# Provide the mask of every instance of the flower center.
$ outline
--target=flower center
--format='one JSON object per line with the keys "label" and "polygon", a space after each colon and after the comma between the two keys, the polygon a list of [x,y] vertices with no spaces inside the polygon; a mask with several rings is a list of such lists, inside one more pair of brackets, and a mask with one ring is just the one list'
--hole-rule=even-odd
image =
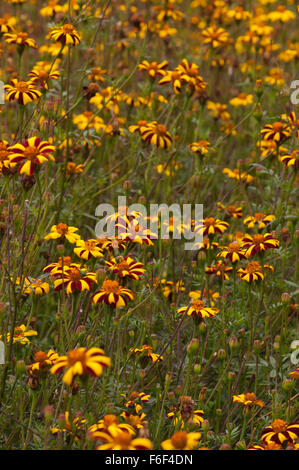
{"label": "flower center", "polygon": [[240,250],[240,244],[236,241],[233,242],[228,245],[228,251],[231,253],[235,252],[239,252]]}
{"label": "flower center", "polygon": [[38,150],[37,148],[32,146],[29,146],[25,148],[24,152],[24,156],[29,160],[34,160],[38,154]]}
{"label": "flower center", "polygon": [[193,308],[198,311],[204,307],[203,301],[199,300],[194,300],[191,302],[192,308]]}
{"label": "flower center", "polygon": [[67,359],[68,359],[68,363],[70,366],[76,363],[77,362],[84,362],[85,360],[85,349],[80,348],[80,349],[69,351]]}
{"label": "flower center", "polygon": [[253,393],[245,393],[245,401],[249,401],[254,402],[256,399],[256,395]]}
{"label": "flower center", "polygon": [[263,213],[255,213],[254,216],[257,221],[260,221],[264,218],[265,214]]}
{"label": "flower center", "polygon": [[96,242],[94,241],[85,241],[85,246],[87,250],[93,250],[96,246]]}
{"label": "flower center", "polygon": [[206,226],[212,226],[210,225],[214,226],[216,222],[215,218],[211,217],[210,218],[206,218],[204,222]]}
{"label": "flower center", "polygon": [[178,431],[180,432],[177,432],[172,436],[171,441],[172,445],[176,448],[174,449],[184,449],[187,443],[187,433],[183,431]]}
{"label": "flower center", "polygon": [[160,136],[163,136],[167,134],[167,131],[164,125],[160,124],[157,124],[155,128],[156,133]]}
{"label": "flower center", "polygon": [[9,155],[8,151],[4,150],[5,149],[1,150],[0,148],[0,161],[3,161],[8,159],[8,155]]}
{"label": "flower center", "polygon": [[255,234],[253,237],[253,242],[257,244],[262,243],[264,240],[264,235],[260,234]]}
{"label": "flower center", "polygon": [[81,279],[81,275],[79,270],[76,268],[71,268],[69,273],[68,271],[68,275],[71,281],[77,281]]}
{"label": "flower center", "polygon": [[282,432],[286,431],[287,427],[287,425],[285,421],[281,419],[277,419],[272,422],[272,428],[274,432],[279,433],[277,432]]}
{"label": "flower center", "polygon": [[19,82],[15,84],[15,89],[16,87],[17,91],[22,92],[27,92],[29,91],[29,87],[27,83],[24,81],[19,81]]}
{"label": "flower center", "polygon": [[34,361],[37,362],[44,362],[46,360],[47,356],[47,354],[43,351],[37,351],[34,356]]}
{"label": "flower center", "polygon": [[109,415],[105,415],[103,421],[104,421],[104,425],[107,427],[113,424],[117,424],[118,421],[116,416],[112,414],[107,414]]}
{"label": "flower center", "polygon": [[259,271],[261,271],[261,267],[259,263],[255,261],[248,263],[246,267],[246,271],[249,273],[253,273]]}
{"label": "flower center", "polygon": [[119,293],[120,289],[118,281],[109,280],[105,280],[102,285],[102,289],[107,292],[110,293]]}
{"label": "flower center", "polygon": [[23,41],[24,41],[28,38],[28,34],[24,32],[20,32],[18,33],[17,34],[17,38],[19,38]]}
{"label": "flower center", "polygon": [[130,444],[132,439],[130,434],[127,432],[122,432],[116,437],[115,441],[123,447],[128,447]]}
{"label": "flower center", "polygon": [[275,132],[279,132],[282,131],[283,127],[283,123],[279,122],[275,122],[272,126],[272,127]]}
{"label": "flower center", "polygon": [[65,34],[70,34],[74,32],[74,26],[70,24],[67,24],[63,25],[62,29]]}
{"label": "flower center", "polygon": [[63,263],[64,266],[70,266],[71,262],[71,257],[69,256],[65,256],[67,257],[59,257],[59,264],[61,267]]}
{"label": "flower center", "polygon": [[65,235],[68,231],[68,227],[67,225],[63,223],[59,223],[56,228],[58,233],[62,235]]}

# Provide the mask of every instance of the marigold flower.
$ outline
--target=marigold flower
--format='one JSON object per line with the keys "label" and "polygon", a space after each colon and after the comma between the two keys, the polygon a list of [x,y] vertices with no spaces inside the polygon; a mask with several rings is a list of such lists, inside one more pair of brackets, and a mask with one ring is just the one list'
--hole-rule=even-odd
{"label": "marigold flower", "polygon": [[37,137],[31,137],[25,141],[17,144],[13,146],[9,147],[10,155],[10,163],[21,163],[18,170],[20,174],[25,174],[31,176],[36,170],[37,166],[49,161],[50,160],[55,161],[55,160],[51,153],[55,151],[55,147],[46,141],[41,141],[41,139]]}
{"label": "marigold flower", "polygon": [[67,410],[64,414],[64,423],[61,427],[57,427],[51,428],[51,433],[55,436],[59,433],[64,433],[68,435],[73,437],[74,441],[76,441],[80,440],[83,436],[83,428],[86,423],[86,419],[84,418],[80,415],[75,416],[73,420],[71,422],[70,419],[70,414]]}
{"label": "marigold flower", "polygon": [[280,419],[275,419],[270,426],[267,426],[262,432],[261,439],[266,443],[270,443],[275,442],[273,443],[281,444],[286,441],[294,444],[299,437],[299,424],[294,422],[289,424],[287,424],[284,420]]}
{"label": "marigold flower", "polygon": [[161,446],[163,450],[193,450],[198,444],[201,437],[201,433],[195,432],[188,433],[184,431],[178,431],[169,439],[162,442]]}
{"label": "marigold flower", "polygon": [[47,353],[43,351],[37,351],[34,356],[34,363],[31,364],[27,366],[27,368],[28,372],[32,375],[40,373],[43,373],[48,371],[49,367],[53,365],[59,356],[56,352],[51,349]]}
{"label": "marigold flower", "polygon": [[161,85],[168,84],[170,83],[175,93],[178,94],[180,93],[182,89],[182,85],[187,82],[183,79],[182,73],[176,70],[172,71],[165,71],[163,78],[159,80],[158,84]]}
{"label": "marigold flower", "polygon": [[203,300],[192,300],[189,306],[185,306],[177,310],[178,313],[185,314],[185,312],[188,316],[192,316],[195,320],[200,320],[207,317],[214,317],[218,312],[219,314],[219,309],[205,306]]}
{"label": "marigold flower", "polygon": [[217,257],[220,257],[228,259],[233,263],[245,258],[245,252],[243,248],[239,242],[237,241],[233,241],[228,245],[222,248],[222,249],[217,255]]}
{"label": "marigold flower", "polygon": [[270,443],[265,443],[262,445],[255,445],[248,447],[247,451],[248,450],[269,450],[273,451],[278,450],[282,450],[282,446],[279,444],[272,442],[268,442]]}
{"label": "marigold flower", "polygon": [[240,93],[239,95],[234,98],[233,97],[230,101],[230,104],[235,107],[243,106],[247,106],[253,103],[253,95],[251,94],[247,95],[244,93]]}
{"label": "marigold flower", "polygon": [[97,432],[97,440],[101,441],[104,443],[97,447],[97,450],[149,450],[153,448],[152,444],[150,440],[145,438],[138,438],[132,439],[132,435],[128,432],[122,430],[115,426],[110,426],[108,429],[109,433],[107,432]]}
{"label": "marigold flower", "polygon": [[145,413],[141,413],[136,415],[134,415],[127,411],[123,411],[120,416],[124,418],[130,425],[137,429],[140,429],[147,425],[147,421],[145,421],[146,414]]}
{"label": "marigold flower", "polygon": [[210,288],[207,292],[207,289],[205,288],[202,290],[189,291],[189,297],[193,299],[200,300],[205,300],[210,303],[212,307],[216,304],[215,303],[219,297],[220,296],[219,292],[213,292]]}
{"label": "marigold flower", "polygon": [[279,241],[273,237],[269,232],[265,234],[246,235],[242,241],[242,247],[245,251],[245,257],[253,256],[260,251],[265,251],[271,248],[279,248]]}
{"label": "marigold flower", "polygon": [[0,140],[0,172],[4,174],[8,172],[12,165],[11,166],[9,145],[6,140]]}
{"label": "marigold flower", "polygon": [[58,357],[51,369],[51,373],[55,375],[62,371],[64,368],[66,370],[63,376],[63,382],[70,386],[77,375],[81,376],[90,375],[96,377],[101,376],[105,368],[111,366],[111,359],[105,356],[102,349],[95,347],[88,349],[81,347],[71,351],[66,355]]}
{"label": "marigold flower", "polygon": [[299,150],[295,150],[290,153],[291,154],[282,155],[280,158],[281,162],[282,162],[288,167],[294,166],[294,167],[297,171],[299,168]]}
{"label": "marigold flower", "polygon": [[243,214],[242,213],[242,207],[238,207],[234,205],[231,205],[225,206],[219,202],[217,204],[219,210],[224,210],[228,217],[231,217],[235,219],[242,218]]}
{"label": "marigold flower", "polygon": [[194,142],[188,145],[189,149],[193,152],[198,153],[203,156],[204,155],[205,155],[209,152],[210,146],[210,142],[206,140],[199,140],[198,142]]}
{"label": "marigold flower", "polygon": [[140,133],[143,140],[150,144],[162,149],[169,148],[172,144],[172,138],[170,134],[167,130],[165,126],[154,121],[145,125],[140,127]]}
{"label": "marigold flower", "polygon": [[97,304],[103,302],[113,307],[118,308],[126,306],[128,302],[134,299],[134,293],[130,290],[119,285],[118,281],[115,281],[107,279],[103,281],[101,289],[94,294],[93,299],[93,303]]}
{"label": "marigold flower", "polygon": [[72,263],[71,257],[67,256],[63,257],[59,257],[59,258],[58,262],[55,262],[48,265],[44,268],[43,267],[43,272],[50,273],[53,275],[62,272],[63,269],[67,267],[73,267],[80,268],[80,264],[78,263]]}
{"label": "marigold flower", "polygon": [[262,229],[266,227],[266,225],[270,223],[274,220],[275,220],[275,216],[272,214],[267,215],[263,213],[256,213],[252,216],[248,216],[248,217],[244,219],[244,224],[249,228],[254,228],[255,224],[256,225],[258,226],[258,229]]}
{"label": "marigold flower", "polygon": [[88,260],[92,257],[98,258],[104,256],[102,250],[99,246],[99,244],[98,240],[94,239],[89,239],[85,241],[83,240],[77,240],[76,242],[76,246],[74,249],[74,253],[78,256],[83,259]]}
{"label": "marigold flower", "polygon": [[31,47],[36,49],[37,45],[34,39],[30,38],[29,37],[27,33],[23,32],[20,32],[16,33],[12,32],[10,33],[6,33],[5,32],[4,37],[7,43],[17,44],[17,45],[22,47],[26,46]]}
{"label": "marigold flower", "polygon": [[142,355],[142,358],[146,358],[150,359],[153,363],[162,361],[163,360],[163,356],[160,355],[152,352],[152,346],[147,345],[143,344],[141,348],[130,348],[129,352],[131,352],[138,356],[138,355]]}
{"label": "marigold flower", "polygon": [[10,24],[9,19],[5,17],[0,17],[0,34],[7,33],[13,31],[13,29],[14,29],[12,24]]}
{"label": "marigold flower", "polygon": [[205,235],[209,236],[214,235],[218,233],[222,234],[229,227],[229,223],[220,220],[213,217],[208,217],[210,218],[205,218],[204,220],[199,222],[195,225],[194,232],[199,232]]}
{"label": "marigold flower", "polygon": [[5,85],[4,88],[7,93],[7,97],[8,101],[17,101],[21,105],[25,105],[35,100],[39,99],[41,95],[40,91],[36,89],[34,83],[31,81],[19,81],[16,79],[12,79],[9,85]]}
{"label": "marigold flower", "polygon": [[144,60],[138,66],[138,70],[147,72],[147,73],[151,79],[153,79],[157,76],[163,76],[164,74],[164,69],[167,67],[168,63],[167,61],[164,61],[159,64],[158,62],[154,62],[150,63],[148,61]]}
{"label": "marigold flower", "polygon": [[64,24],[63,26],[56,28],[53,29],[50,33],[50,38],[54,39],[56,42],[60,42],[64,45],[74,45],[74,46],[79,44],[81,40],[80,34],[77,31],[73,25],[69,24]]}
{"label": "marigold flower", "polygon": [[250,408],[254,406],[255,405],[262,407],[265,406],[264,402],[256,398],[256,395],[253,393],[246,393],[244,394],[238,395],[234,395],[233,398],[233,402],[237,402],[241,403],[246,407]]}
{"label": "marigold flower", "polygon": [[299,368],[298,366],[295,370],[290,372],[289,375],[292,379],[299,379]]}
{"label": "marigold flower", "polygon": [[57,65],[46,61],[38,61],[29,74],[31,78],[32,83],[36,84],[38,83],[42,88],[49,89],[49,80],[58,80],[60,76],[60,72],[57,69]]}
{"label": "marigold flower", "polygon": [[59,224],[52,226],[48,235],[44,237],[45,240],[56,239],[63,238],[61,239],[66,239],[71,243],[76,243],[76,241],[80,239],[79,235],[75,233],[78,229],[79,228],[73,227],[63,223],[59,223]]}
{"label": "marigold flower", "polygon": [[234,179],[238,181],[241,181],[245,183],[249,183],[254,179],[253,176],[250,175],[244,171],[242,171],[237,168],[233,170],[227,169],[229,168],[224,168],[222,171],[222,173],[227,175],[230,178]]}
{"label": "marigold flower", "polygon": [[88,432],[93,439],[97,440],[97,434],[98,432],[102,432],[109,433],[109,429],[111,429],[111,426],[116,427],[122,431],[127,432],[133,436],[136,432],[132,426],[126,423],[119,423],[118,420],[117,416],[116,416],[112,414],[107,414],[95,424],[91,426],[88,428]]}
{"label": "marigold flower", "polygon": [[70,294],[77,290],[81,291],[86,290],[91,290],[92,284],[97,282],[96,278],[96,274],[92,272],[88,272],[85,270],[82,271],[76,267],[66,267],[63,272],[57,272],[57,276],[60,276],[54,280],[54,287],[56,291],[58,291],[64,288],[66,289],[66,294]]}
{"label": "marigold flower", "polygon": [[227,44],[229,40],[229,33],[222,28],[220,27],[218,28],[214,25],[212,25],[201,32],[204,39],[204,44],[211,44],[212,48],[217,48],[221,46],[227,45]]}
{"label": "marigold flower", "polygon": [[263,129],[261,131],[264,140],[272,140],[279,144],[284,140],[290,136],[291,134],[290,128],[288,124],[278,121],[276,123],[270,124],[265,125]]}
{"label": "marigold flower", "polygon": [[123,258],[121,257],[118,261],[114,258],[111,258],[111,260],[105,262],[111,271],[117,275],[122,278],[127,276],[138,281],[145,271],[144,266],[141,262],[136,261],[132,258],[128,256]]}
{"label": "marigold flower", "polygon": [[[31,343],[30,342],[28,338],[28,337],[32,336],[36,336],[38,334],[37,331],[29,329],[23,323],[22,325],[15,327],[13,335],[13,343],[19,343],[23,345]],[[7,333],[7,335],[6,339],[7,343],[10,343],[10,333]],[[2,339],[2,335],[0,335],[0,339]]]}
{"label": "marigold flower", "polygon": [[204,271],[208,274],[214,274],[224,280],[229,280],[228,272],[232,272],[233,270],[232,266],[227,266],[225,262],[221,260],[219,260],[212,266],[207,266]]}

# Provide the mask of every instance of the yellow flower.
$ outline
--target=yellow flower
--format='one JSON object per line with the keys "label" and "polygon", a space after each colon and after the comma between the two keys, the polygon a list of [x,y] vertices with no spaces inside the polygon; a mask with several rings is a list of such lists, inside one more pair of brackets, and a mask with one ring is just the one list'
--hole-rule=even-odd
{"label": "yellow flower", "polygon": [[56,28],[53,29],[50,33],[50,38],[54,39],[57,42],[59,42],[65,45],[74,45],[74,46],[79,44],[81,40],[81,38],[79,34],[73,25],[69,24],[64,24],[63,26]]}
{"label": "yellow flower", "polygon": [[233,398],[233,402],[237,402],[241,403],[246,407],[250,408],[254,406],[255,405],[262,407],[266,406],[265,405],[264,402],[256,398],[256,395],[253,393],[247,393],[239,395],[234,395]]}
{"label": "yellow flower", "polygon": [[100,348],[94,347],[88,350],[83,347],[70,351],[67,355],[58,357],[51,369],[51,374],[57,374],[66,368],[62,381],[70,386],[73,382],[76,375],[84,376],[89,375],[96,377],[101,376],[105,368],[111,366],[111,359],[104,355],[104,351]]}
{"label": "yellow flower", "polygon": [[195,432],[188,433],[184,431],[178,431],[169,439],[162,442],[161,446],[163,450],[193,450],[197,446],[199,441],[201,437],[201,433]]}
{"label": "yellow flower", "polygon": [[[35,330],[27,329],[27,325],[26,327],[23,323],[21,326],[15,327],[13,335],[13,343],[19,343],[23,345],[31,343],[30,342],[28,338],[28,337],[32,336],[36,336],[38,334]],[[10,341],[10,333],[7,333],[7,343],[11,342]],[[0,339],[2,339],[2,335],[0,335]]]}
{"label": "yellow flower", "polygon": [[59,223],[59,224],[52,226],[50,232],[47,236],[44,237],[45,240],[56,239],[60,238],[64,239],[64,238],[68,240],[71,243],[76,243],[76,241],[80,239],[79,235],[75,233],[78,229],[79,228],[73,227],[63,223]]}

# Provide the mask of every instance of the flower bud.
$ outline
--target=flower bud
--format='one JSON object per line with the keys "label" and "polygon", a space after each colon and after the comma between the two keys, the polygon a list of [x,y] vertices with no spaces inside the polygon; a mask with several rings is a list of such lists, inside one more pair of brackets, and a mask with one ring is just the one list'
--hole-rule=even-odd
{"label": "flower bud", "polygon": [[187,353],[189,356],[193,356],[199,349],[199,340],[195,338],[193,338],[190,342],[187,347]]}

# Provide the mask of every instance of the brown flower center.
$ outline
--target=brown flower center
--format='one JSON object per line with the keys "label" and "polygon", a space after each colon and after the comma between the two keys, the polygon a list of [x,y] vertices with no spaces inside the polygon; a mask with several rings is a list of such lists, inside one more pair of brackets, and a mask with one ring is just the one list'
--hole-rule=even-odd
{"label": "brown flower center", "polygon": [[47,354],[43,351],[37,351],[34,356],[34,361],[37,362],[44,362],[47,358]]}
{"label": "brown flower center", "polygon": [[15,84],[15,87],[17,91],[22,92],[27,92],[29,91],[29,87],[27,83],[24,81],[19,81],[19,82]]}
{"label": "brown flower center", "polygon": [[75,282],[80,280],[81,279],[81,275],[79,270],[75,267],[73,269],[72,267],[68,273],[68,275],[71,281],[75,281]]}
{"label": "brown flower center", "polygon": [[262,243],[264,240],[264,235],[260,234],[257,234],[253,235],[253,242],[256,244]]}
{"label": "brown flower center", "polygon": [[105,280],[102,285],[102,289],[107,292],[110,293],[119,293],[120,289],[119,283],[117,281],[109,280]]}
{"label": "brown flower center", "polygon": [[214,226],[216,222],[215,218],[211,217],[210,218],[206,218],[204,222],[205,226]]}
{"label": "brown flower center", "polygon": [[128,447],[130,444],[132,439],[130,434],[127,432],[121,432],[115,439],[116,443],[123,447]]}
{"label": "brown flower center", "polygon": [[66,24],[62,26],[62,29],[65,34],[71,34],[73,33],[75,28],[74,27],[74,26],[70,24]]}
{"label": "brown flower center", "polygon": [[239,243],[236,241],[234,241],[228,245],[228,251],[231,253],[235,252],[239,252],[241,248]]}
{"label": "brown flower center", "polygon": [[265,214],[263,213],[255,213],[254,216],[257,221],[261,221],[265,216]]}
{"label": "brown flower center", "polygon": [[112,414],[107,414],[106,416],[105,414],[103,421],[104,421],[104,425],[107,427],[113,424],[117,424],[118,421],[116,416]]}
{"label": "brown flower center", "polygon": [[199,300],[194,300],[191,302],[192,308],[193,308],[198,311],[204,307],[203,301]]}
{"label": "brown flower center", "polygon": [[277,419],[272,422],[272,428],[275,433],[283,432],[287,430],[287,425],[285,421],[281,419]]}
{"label": "brown flower center", "polygon": [[184,449],[187,443],[187,433],[183,431],[178,431],[180,432],[177,432],[172,436],[171,441],[172,445],[176,448],[174,449]]}
{"label": "brown flower center", "polygon": [[276,132],[280,132],[282,131],[284,126],[283,123],[279,122],[275,122],[272,126],[273,130]]}
{"label": "brown flower center", "polygon": [[62,235],[65,235],[68,231],[68,227],[67,225],[63,223],[59,223],[56,228],[57,232]]}
{"label": "brown flower center", "polygon": [[37,148],[32,146],[29,146],[25,148],[24,152],[24,156],[29,160],[34,160],[38,154],[39,153]]}
{"label": "brown flower center", "polygon": [[246,267],[246,271],[249,273],[253,273],[258,271],[261,272],[261,267],[259,263],[255,261],[248,263]]}
{"label": "brown flower center", "polygon": [[73,350],[69,352],[67,357],[68,363],[70,366],[76,363],[77,362],[84,362],[85,360],[85,350],[81,350],[77,349],[79,350]]}

